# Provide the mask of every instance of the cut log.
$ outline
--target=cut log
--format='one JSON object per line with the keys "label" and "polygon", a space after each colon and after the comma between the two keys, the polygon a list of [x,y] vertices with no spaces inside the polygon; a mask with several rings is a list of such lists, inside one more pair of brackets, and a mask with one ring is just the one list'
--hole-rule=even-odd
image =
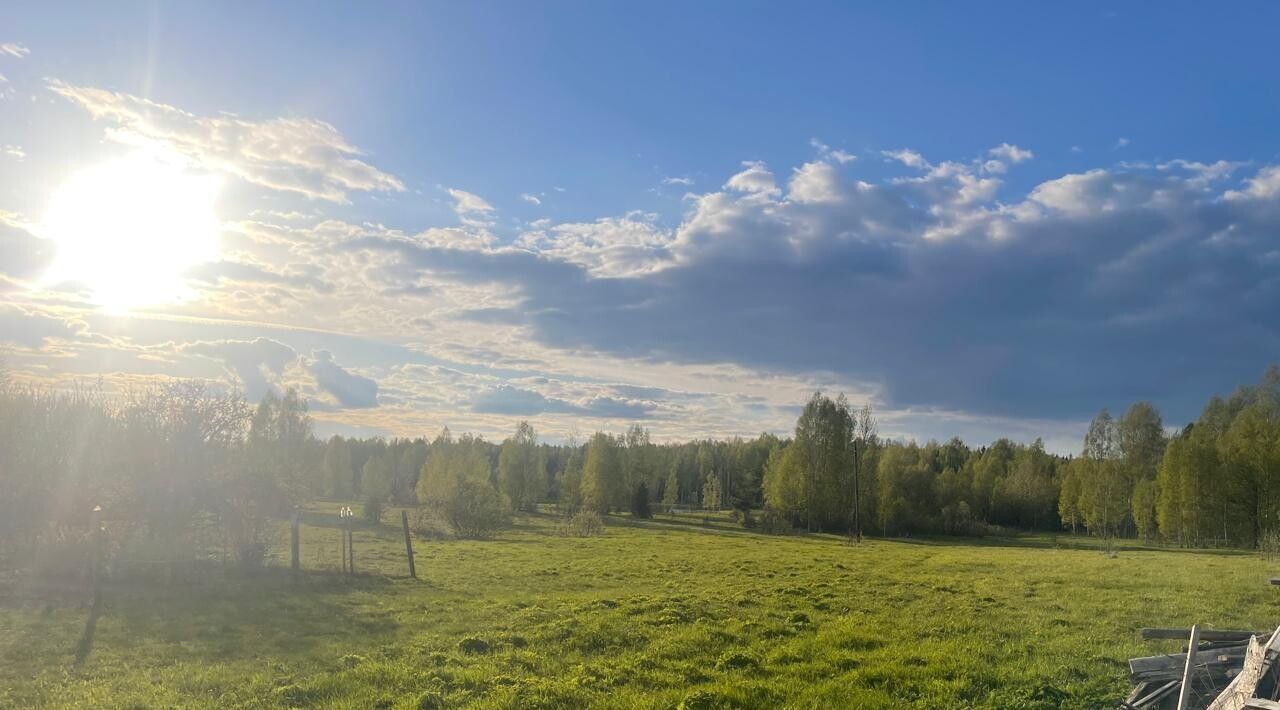
{"label": "cut log", "polygon": [[1252,698],[1245,701],[1244,707],[1253,710],[1280,710],[1280,702],[1261,698]]}

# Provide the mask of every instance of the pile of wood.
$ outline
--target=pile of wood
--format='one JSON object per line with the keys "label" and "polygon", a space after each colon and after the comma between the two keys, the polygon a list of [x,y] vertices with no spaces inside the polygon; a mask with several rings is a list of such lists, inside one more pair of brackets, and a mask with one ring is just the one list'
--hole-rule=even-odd
{"label": "pile of wood", "polygon": [[1130,673],[1133,690],[1120,707],[1126,710],[1241,710],[1247,708],[1255,710],[1280,710],[1280,627],[1273,632],[1219,630],[1205,630],[1194,626],[1190,629],[1142,629],[1143,639],[1189,639],[1183,653],[1130,659]]}

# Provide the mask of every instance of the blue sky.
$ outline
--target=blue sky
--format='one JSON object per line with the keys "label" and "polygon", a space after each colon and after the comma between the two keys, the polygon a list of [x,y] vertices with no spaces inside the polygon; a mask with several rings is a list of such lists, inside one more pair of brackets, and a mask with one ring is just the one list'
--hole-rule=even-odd
{"label": "blue sky", "polygon": [[[444,424],[499,436],[525,416],[552,438],[643,422],[660,438],[786,431],[806,393],[820,387],[874,402],[893,436],[1046,437],[1057,450],[1073,450],[1091,412],[1151,398],[1174,426],[1194,417],[1207,396],[1253,379],[1280,354],[1274,305],[1280,264],[1276,118],[1280,108],[1271,36],[1280,12],[1274,5],[1132,4],[833,4],[564,2],[342,5],[230,3],[38,4],[0,9],[0,224],[0,319],[9,318],[6,365],[20,376],[50,384],[99,375],[114,386],[154,376],[211,377],[248,390],[301,386],[330,430],[429,435]],[[89,287],[41,278],[69,243],[48,233],[50,200],[70,174],[144,149],[190,174],[222,180],[214,208],[221,226],[217,257],[182,267],[193,293],[180,301],[133,304],[127,313],[105,313]]]}

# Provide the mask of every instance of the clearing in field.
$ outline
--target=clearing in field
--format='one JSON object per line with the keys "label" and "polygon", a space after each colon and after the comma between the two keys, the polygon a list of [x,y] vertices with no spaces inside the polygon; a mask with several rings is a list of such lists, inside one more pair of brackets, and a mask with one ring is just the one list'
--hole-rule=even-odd
{"label": "clearing in field", "polygon": [[611,516],[604,536],[566,537],[552,515],[521,515],[515,527],[488,541],[416,541],[418,581],[408,578],[401,531],[388,525],[359,527],[355,535],[358,576],[340,575],[337,505],[309,510],[301,528],[302,576],[290,579],[287,530],[282,527],[271,566],[253,578],[108,586],[91,638],[85,639],[89,603],[81,593],[47,604],[48,590],[5,588],[0,628],[4,652],[0,706],[521,708],[906,707],[1096,707],[1112,705],[1127,690],[1127,658],[1159,652],[1136,634],[1139,626],[1200,624],[1221,628],[1265,628],[1275,623],[1276,591],[1265,584],[1272,567],[1256,554],[1132,548],[1110,556],[1069,536],[982,540],[930,539],[874,540],[855,546],[836,536],[769,536],[737,530],[721,518],[667,515],[646,523]]}

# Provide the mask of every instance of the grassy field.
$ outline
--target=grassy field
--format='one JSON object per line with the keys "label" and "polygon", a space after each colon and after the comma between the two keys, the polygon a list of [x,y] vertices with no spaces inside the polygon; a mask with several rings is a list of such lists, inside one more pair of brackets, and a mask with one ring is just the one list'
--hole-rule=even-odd
{"label": "grassy field", "polygon": [[419,581],[408,579],[399,528],[388,526],[357,532],[357,580],[337,575],[338,538],[331,515],[312,510],[303,529],[304,578],[293,583],[280,561],[256,578],[168,588],[109,587],[87,659],[74,662],[89,610],[83,602],[42,603],[13,591],[0,599],[0,707],[470,707],[474,708],[671,707],[1110,707],[1127,689],[1127,658],[1171,648],[1137,640],[1139,626],[1204,624],[1221,628],[1268,628],[1280,623],[1280,592],[1265,583],[1276,567],[1251,554],[1124,549],[1113,557],[1090,548],[1072,549],[1070,536],[986,541],[874,540],[857,545],[826,536],[769,537],[736,530],[724,520],[703,525],[701,516],[643,522],[611,517],[606,535],[588,538],[563,537],[551,516],[527,516],[493,541],[417,541]]}

